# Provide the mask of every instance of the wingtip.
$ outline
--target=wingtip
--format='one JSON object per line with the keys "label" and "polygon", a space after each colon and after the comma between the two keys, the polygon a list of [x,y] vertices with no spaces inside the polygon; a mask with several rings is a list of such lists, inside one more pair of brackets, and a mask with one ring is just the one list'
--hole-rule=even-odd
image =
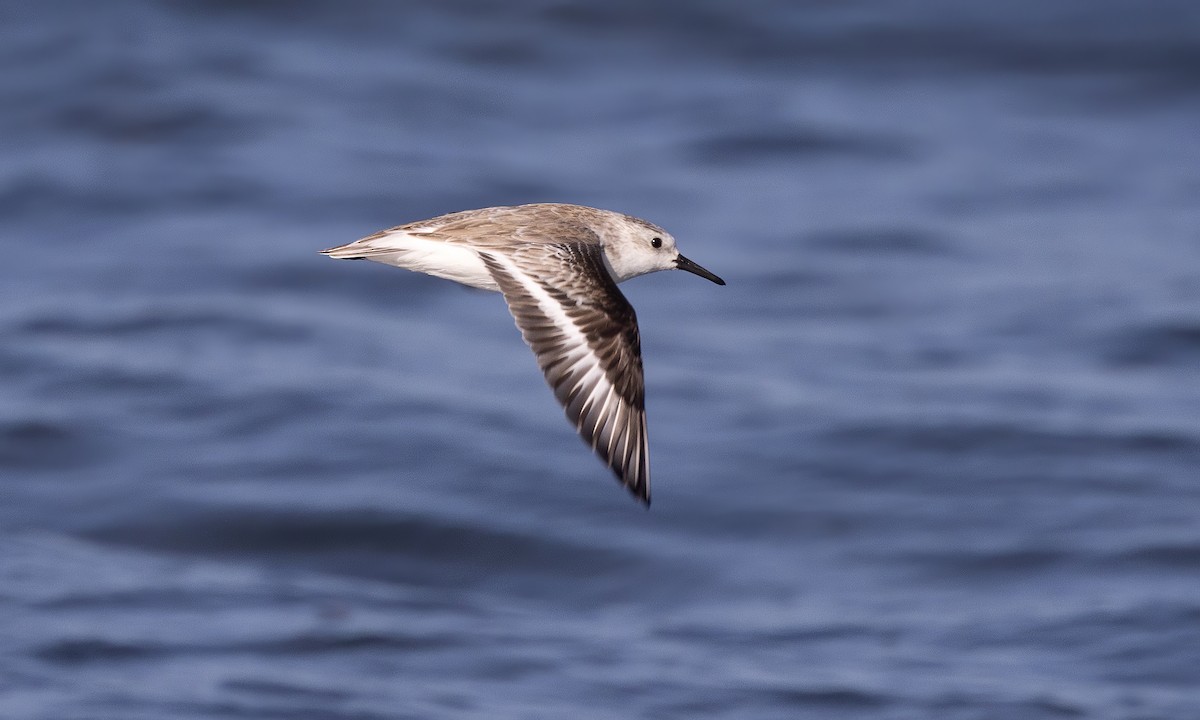
{"label": "wingtip", "polygon": [[645,508],[649,509],[651,502],[650,489],[649,485],[644,476],[640,477],[633,477],[623,474],[618,468],[612,468],[617,480],[631,496]]}

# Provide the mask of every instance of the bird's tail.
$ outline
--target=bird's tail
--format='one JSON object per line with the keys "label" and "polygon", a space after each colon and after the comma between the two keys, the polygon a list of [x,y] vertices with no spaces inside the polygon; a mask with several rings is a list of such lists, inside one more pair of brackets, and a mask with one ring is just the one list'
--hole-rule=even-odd
{"label": "bird's tail", "polygon": [[381,231],[370,236],[342,245],[322,250],[321,253],[336,259],[362,259],[385,254],[393,254],[406,248],[395,242],[399,234],[392,231]]}
{"label": "bird's tail", "polygon": [[357,241],[355,242],[319,251],[323,254],[336,259],[363,259],[367,253],[365,248],[357,245]]}

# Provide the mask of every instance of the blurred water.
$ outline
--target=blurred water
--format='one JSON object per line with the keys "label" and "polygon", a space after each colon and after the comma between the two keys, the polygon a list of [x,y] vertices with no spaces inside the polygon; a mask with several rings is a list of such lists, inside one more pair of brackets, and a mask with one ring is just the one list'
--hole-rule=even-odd
{"label": "blurred water", "polygon": [[[0,716],[7,718],[1200,718],[1200,228],[1200,10],[1193,2],[851,2],[487,3],[11,3],[0,6],[0,378]],[[642,215],[671,229],[686,254],[730,281],[723,289],[682,273],[652,275],[624,286],[642,321],[656,506],[643,513],[572,434],[498,297],[378,265],[333,263],[315,252],[393,224],[469,207],[544,200],[585,203]]]}

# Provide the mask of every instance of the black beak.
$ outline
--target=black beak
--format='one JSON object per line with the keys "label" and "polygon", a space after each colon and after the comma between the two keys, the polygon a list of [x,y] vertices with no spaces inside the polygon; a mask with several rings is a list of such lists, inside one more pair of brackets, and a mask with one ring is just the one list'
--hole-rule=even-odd
{"label": "black beak", "polygon": [[724,280],[690,260],[679,254],[676,259],[676,268],[687,271],[709,280],[717,284],[722,286],[726,284]]}

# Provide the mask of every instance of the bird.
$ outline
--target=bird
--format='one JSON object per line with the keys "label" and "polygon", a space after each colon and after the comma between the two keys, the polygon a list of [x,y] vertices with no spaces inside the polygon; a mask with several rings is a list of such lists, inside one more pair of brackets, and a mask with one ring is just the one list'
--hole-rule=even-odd
{"label": "bird", "polygon": [[635,498],[650,507],[650,480],[643,366],[636,313],[617,284],[655,271],[680,269],[725,286],[726,281],[680,254],[674,237],[658,225],[630,215],[581,205],[558,203],[535,203],[459,211],[394,227],[321,252],[335,259],[365,259],[435,276],[476,288],[501,293],[517,326],[572,426]]}

